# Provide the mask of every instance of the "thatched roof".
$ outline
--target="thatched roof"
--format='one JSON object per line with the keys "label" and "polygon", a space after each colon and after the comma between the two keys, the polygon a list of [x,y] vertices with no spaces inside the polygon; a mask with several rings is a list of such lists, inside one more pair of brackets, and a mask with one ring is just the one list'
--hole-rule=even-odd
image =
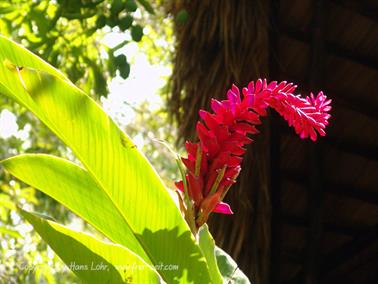
{"label": "thatched roof", "polygon": [[291,1],[206,0],[202,1],[175,1],[172,10],[173,14],[184,7],[191,14],[187,23],[176,25],[177,47],[170,105],[172,112],[180,123],[182,138],[192,137],[198,108],[208,108],[211,97],[222,97],[233,82],[241,86],[261,76],[268,76],[272,79],[293,81],[301,86],[300,91],[307,95],[309,89],[316,91],[322,89],[334,101],[331,122],[327,136],[314,146],[296,137],[293,131],[274,117],[266,120],[261,129],[264,134],[256,138],[256,142],[248,152],[239,184],[231,190],[229,198],[236,213],[233,217],[212,216],[213,230],[218,243],[231,253],[255,283],[366,283],[371,283],[378,278],[377,273],[378,171],[378,60],[378,5],[376,1],[356,1],[348,0],[316,1],[304,0]]}

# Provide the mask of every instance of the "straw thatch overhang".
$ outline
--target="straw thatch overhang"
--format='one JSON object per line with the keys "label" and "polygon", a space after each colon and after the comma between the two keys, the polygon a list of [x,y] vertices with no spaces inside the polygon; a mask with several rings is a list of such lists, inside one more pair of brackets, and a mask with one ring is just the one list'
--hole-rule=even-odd
{"label": "straw thatch overhang", "polygon": [[172,1],[171,12],[175,13],[185,7],[191,16],[186,24],[176,24],[177,45],[170,106],[173,114],[180,123],[181,137],[190,138],[194,136],[194,129],[198,108],[207,108],[211,97],[222,97],[233,82],[241,86],[261,76],[276,80],[288,80],[298,84],[302,93],[323,90],[333,101],[332,117],[327,135],[316,143],[300,140],[286,124],[273,112],[260,128],[263,133],[248,150],[239,182],[230,192],[229,199],[236,214],[232,217],[212,216],[211,225],[217,242],[234,256],[241,267],[255,283],[377,283],[378,251],[377,229],[378,215],[378,2],[373,0],[295,0],[254,0],[205,0],[201,1]]}

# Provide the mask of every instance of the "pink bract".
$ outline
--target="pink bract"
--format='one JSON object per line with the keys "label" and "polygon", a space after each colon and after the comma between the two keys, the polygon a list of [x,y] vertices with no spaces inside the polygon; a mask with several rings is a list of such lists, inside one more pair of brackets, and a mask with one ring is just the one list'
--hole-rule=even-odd
{"label": "pink bract", "polygon": [[[197,228],[206,222],[211,212],[227,214],[233,214],[230,206],[222,201],[230,187],[235,183],[241,169],[242,157],[246,150],[244,146],[254,141],[247,135],[260,133],[255,126],[261,124],[260,116],[266,116],[268,107],[272,108],[281,115],[302,139],[307,138],[316,141],[318,134],[323,136],[330,117],[331,101],[320,91],[316,97],[312,94],[305,98],[294,94],[296,86],[285,81],[278,83],[274,81],[268,84],[266,80],[259,79],[255,82],[250,82],[247,87],[242,90],[242,98],[239,89],[234,85],[227,93],[227,100],[219,101],[214,99],[210,102],[213,113],[200,110],[199,114],[203,122],[199,121],[196,127],[199,139],[197,143],[186,142],[187,158],[181,158],[187,169],[186,179],[187,191]],[[183,180],[175,183],[180,192],[183,203],[185,190]]]}

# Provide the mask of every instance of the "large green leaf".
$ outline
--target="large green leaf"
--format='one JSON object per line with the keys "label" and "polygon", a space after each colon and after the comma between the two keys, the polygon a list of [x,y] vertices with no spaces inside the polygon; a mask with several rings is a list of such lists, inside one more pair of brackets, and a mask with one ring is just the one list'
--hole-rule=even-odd
{"label": "large green leaf", "polygon": [[22,216],[30,222],[34,228],[75,274],[87,283],[95,284],[112,283],[159,283],[160,279],[158,273],[135,254],[121,246],[103,242],[89,235],[69,229],[52,221],[46,220],[26,211],[20,210]]}
{"label": "large green leaf", "polygon": [[199,244],[202,251],[206,259],[208,264],[209,270],[212,280],[213,283],[223,283],[222,276],[219,270],[217,263],[215,252],[215,242],[210,232],[209,231],[207,224],[204,224],[199,230],[198,236],[199,240]]}
{"label": "large green leaf", "polygon": [[232,258],[232,257],[218,247],[215,247],[215,253],[219,270],[221,272],[224,282],[224,283],[233,284],[250,284],[250,282],[246,275],[241,271],[237,264]]}
{"label": "large green leaf", "polygon": [[130,229],[126,221],[103,190],[98,186],[84,169],[69,161],[53,156],[42,154],[29,154],[25,155],[21,155],[6,159],[1,163],[9,173],[45,193],[64,205],[79,216],[92,225],[112,241],[128,248],[138,255],[148,263],[152,264],[146,253],[133,233]]}
{"label": "large green leaf", "polygon": [[144,249],[153,264],[170,265],[176,265],[179,270],[169,269],[163,269],[159,271],[164,279],[170,283],[184,283],[188,282],[209,283],[210,279],[206,262],[188,227],[175,204],[155,171],[129,138],[125,135],[94,101],[71,83],[62,75],[52,67],[20,46],[4,37],[0,37],[0,92],[16,100],[30,110],[56,134],[72,150],[82,163],[94,181],[108,196],[123,217],[128,226]]}

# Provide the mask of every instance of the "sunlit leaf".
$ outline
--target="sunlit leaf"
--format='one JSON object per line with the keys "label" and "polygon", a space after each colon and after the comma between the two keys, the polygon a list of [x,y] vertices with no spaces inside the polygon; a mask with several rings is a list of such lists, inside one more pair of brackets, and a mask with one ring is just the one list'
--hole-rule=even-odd
{"label": "sunlit leaf", "polygon": [[59,256],[75,274],[87,283],[95,284],[112,283],[160,283],[159,277],[156,271],[145,263],[135,254],[121,246],[103,242],[89,235],[69,229],[52,221],[46,220],[26,211],[20,210],[22,216],[30,222],[39,234]]}
{"label": "sunlit leaf", "polygon": [[98,186],[84,169],[66,160],[52,156],[41,154],[28,154],[13,157],[3,161],[2,165],[13,175],[50,196],[62,204],[92,225],[112,241],[123,245],[127,247],[135,253],[142,257],[146,262],[152,264],[149,258],[126,221],[122,215],[106,193]]}
{"label": "sunlit leaf", "polygon": [[221,273],[223,277],[223,279],[225,283],[234,284],[250,284],[249,280],[246,276],[240,269],[234,260],[228,254],[218,247],[215,247],[215,252],[218,266]]}
{"label": "sunlit leaf", "polygon": [[204,224],[200,229],[198,234],[199,238],[199,244],[202,251],[206,259],[208,264],[211,277],[213,283],[223,283],[222,276],[218,268],[215,252],[215,242],[212,236],[209,231],[207,224]]}
{"label": "sunlit leaf", "polygon": [[183,283],[187,282],[210,283],[206,262],[188,227],[176,205],[156,172],[130,139],[115,124],[94,101],[71,83],[60,73],[34,55],[4,37],[0,37],[0,92],[16,100],[32,112],[54,132],[73,152],[85,167],[89,175],[98,186],[103,190],[123,217],[146,252],[153,264],[174,265],[178,270],[160,270],[163,279],[171,283]]}

